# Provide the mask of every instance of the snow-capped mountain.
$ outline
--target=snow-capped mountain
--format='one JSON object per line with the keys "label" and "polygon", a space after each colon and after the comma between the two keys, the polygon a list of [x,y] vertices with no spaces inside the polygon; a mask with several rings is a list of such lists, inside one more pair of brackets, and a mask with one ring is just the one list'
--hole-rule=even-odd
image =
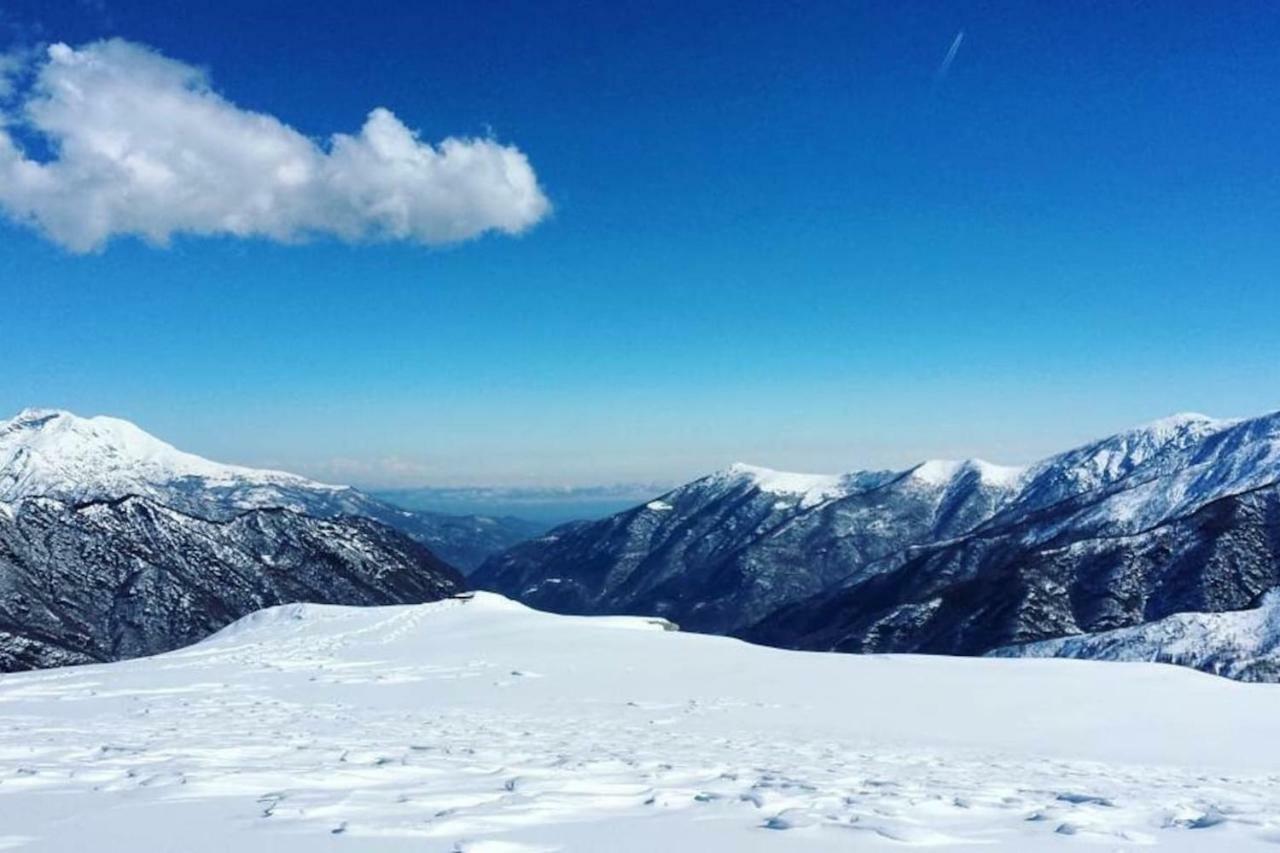
{"label": "snow-capped mountain", "polygon": [[1133,530],[1126,516],[1109,526],[1073,525],[1072,515],[1091,521],[1098,509],[1070,500],[1029,520],[1002,527],[989,527],[952,541],[921,546],[879,572],[780,608],[743,634],[758,641],[796,647],[850,651],[917,651],[976,655],[1001,646],[1138,625],[1184,611],[1216,612],[1249,608],[1280,583],[1280,486],[1275,485],[1209,498],[1190,514],[1166,518],[1147,528]]}
{"label": "snow-capped mountain", "polygon": [[978,850],[1008,853],[1123,851],[1273,851],[1280,832],[1279,690],[1146,663],[803,654],[666,629],[649,619],[556,617],[480,592],[472,599],[393,607],[282,606],[250,615],[198,645],[158,657],[0,677],[0,840],[20,851],[311,853],[316,850],[600,853]]}
{"label": "snow-capped mountain", "polygon": [[160,652],[197,641],[239,617],[263,607],[286,602],[311,601],[366,605],[437,600],[463,589],[462,577],[414,540],[380,523],[357,517],[321,519],[280,508],[248,510],[223,521],[198,517],[140,496],[71,503],[48,497],[25,497],[4,506],[0,516],[0,672],[117,659]]}
{"label": "snow-capped mountain", "polygon": [[696,630],[727,633],[746,627],[786,603],[816,594],[910,545],[959,535],[988,518],[1013,496],[1021,471],[972,460],[964,462],[929,462],[903,472],[867,471],[835,476],[797,474],[738,464],[667,493],[650,502],[601,521],[565,525],[490,559],[471,577],[474,584],[509,594],[538,607],[572,613],[656,613]]}
{"label": "snow-capped mountain", "polygon": [[1131,626],[1192,609],[1212,612],[1253,607],[1280,577],[1280,413],[1237,422],[1180,414],[1069,451],[1020,469],[979,462],[927,462],[903,472],[863,472],[835,477],[788,475],[740,465],[682,487],[648,504],[599,522],[562,527],[490,559],[475,576],[476,583],[550,609],[584,613],[659,613],[693,629],[735,633],[775,645],[851,651],[922,651],[981,654],[999,646]]}
{"label": "snow-capped mountain", "polygon": [[129,495],[147,496],[178,508],[199,508],[224,513],[273,505],[303,512],[325,505],[330,513],[358,505],[358,493],[347,487],[327,485],[286,473],[216,463],[178,450],[124,420],[103,416],[84,418],[60,410],[26,409],[9,421],[0,422],[0,501],[11,502],[24,497],[43,496],[73,503]]}
{"label": "snow-capped mountain", "polygon": [[442,558],[465,571],[477,566],[485,557],[543,531],[543,526],[517,519],[450,515],[401,509],[347,486],[328,485],[287,473],[217,463],[177,449],[124,420],[103,416],[84,418],[61,410],[27,409],[9,421],[0,422],[0,502],[11,502],[25,497],[42,496],[73,503],[135,495],[148,497],[166,506],[206,518],[225,519],[249,509],[278,507],[318,517],[363,516],[391,525],[426,544]]}

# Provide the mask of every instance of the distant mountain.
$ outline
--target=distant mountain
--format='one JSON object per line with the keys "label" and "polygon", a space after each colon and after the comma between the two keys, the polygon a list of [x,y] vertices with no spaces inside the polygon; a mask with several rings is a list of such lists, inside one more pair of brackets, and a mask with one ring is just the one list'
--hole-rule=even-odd
{"label": "distant mountain", "polygon": [[408,510],[369,498],[355,514],[375,519],[405,533],[428,547],[437,555],[466,575],[478,568],[488,557],[545,532],[548,525],[534,521],[508,516],[464,515],[450,515],[417,510]]}
{"label": "distant mountain", "polygon": [[364,605],[434,601],[464,589],[463,578],[414,540],[382,524],[362,518],[319,519],[287,509],[249,509],[219,521],[197,517],[142,496],[72,502],[45,497],[24,497],[0,507],[0,671],[114,660],[164,651],[194,642],[242,616],[266,606],[301,601]]}
{"label": "distant mountain", "polygon": [[793,475],[740,465],[681,487],[649,503],[597,522],[567,525],[492,558],[472,577],[475,583],[548,609],[579,613],[658,613],[695,630],[732,633],[776,646],[849,651],[913,651],[981,654],[1003,646],[1133,626],[1187,611],[1214,612],[1254,607],[1280,577],[1280,413],[1238,422],[1181,414],[1077,448],[1024,468],[1003,468],[980,461],[927,462],[903,472],[861,472],[837,476]]}
{"label": "distant mountain", "polygon": [[249,509],[276,507],[319,517],[364,516],[396,527],[431,548],[439,557],[467,572],[488,556],[543,531],[545,526],[517,519],[467,515],[458,516],[403,509],[346,486],[328,485],[287,473],[217,463],[180,451],[124,420],[107,417],[84,418],[59,410],[27,409],[9,421],[0,421],[0,502],[11,502],[26,497],[41,496],[74,503],[133,495],[148,497],[163,505],[205,518],[225,519]]}

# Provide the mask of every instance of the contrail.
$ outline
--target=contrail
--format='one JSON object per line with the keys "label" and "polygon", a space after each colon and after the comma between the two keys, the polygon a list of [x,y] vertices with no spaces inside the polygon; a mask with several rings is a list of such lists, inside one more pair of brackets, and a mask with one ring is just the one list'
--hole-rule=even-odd
{"label": "contrail", "polygon": [[949,48],[935,75],[935,82],[939,82],[945,78],[958,52],[964,36],[964,30],[958,31]]}

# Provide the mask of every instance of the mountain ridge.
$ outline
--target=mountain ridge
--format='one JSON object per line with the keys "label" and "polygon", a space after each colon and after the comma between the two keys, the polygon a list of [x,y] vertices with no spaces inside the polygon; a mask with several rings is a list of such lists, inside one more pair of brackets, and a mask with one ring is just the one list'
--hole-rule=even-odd
{"label": "mountain ridge", "polygon": [[[735,634],[759,642],[798,648],[981,654],[1000,643],[1044,639],[1053,634],[1116,628],[1202,604],[1210,610],[1248,606],[1276,577],[1280,559],[1270,545],[1271,490],[1280,479],[1280,412],[1246,419],[1218,419],[1190,412],[1163,418],[1016,468],[977,461],[931,460],[901,471],[862,471],[839,475],[793,475],[739,464],[674,489],[651,502],[601,521],[563,527],[489,559],[473,577],[476,584],[549,609],[585,613],[657,613],[694,630]],[[1221,562],[1212,584],[1240,580],[1237,592],[1194,588],[1211,581],[1191,578],[1198,548]],[[1193,592],[1172,594],[1160,586],[1161,572],[1180,575]],[[946,618],[987,626],[943,640]],[[1006,610],[985,616],[978,589]],[[1109,595],[1121,595],[1127,605],[1107,605]],[[1038,588],[1063,586],[1051,595]]]}

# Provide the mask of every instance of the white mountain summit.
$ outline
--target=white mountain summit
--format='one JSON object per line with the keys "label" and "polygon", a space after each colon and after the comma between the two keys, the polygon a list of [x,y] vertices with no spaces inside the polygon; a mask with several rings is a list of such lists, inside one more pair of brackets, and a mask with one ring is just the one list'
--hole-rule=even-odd
{"label": "white mountain summit", "polygon": [[[349,487],[324,484],[283,472],[218,463],[177,449],[125,420],[105,416],[81,417],[63,410],[29,408],[7,421],[0,422],[0,501],[10,502],[29,496],[45,496],[74,502],[133,494],[163,499],[170,490],[198,485],[209,488],[238,488],[247,507],[275,504],[282,489],[324,493],[352,491]],[[254,488],[265,490],[255,495]]]}

